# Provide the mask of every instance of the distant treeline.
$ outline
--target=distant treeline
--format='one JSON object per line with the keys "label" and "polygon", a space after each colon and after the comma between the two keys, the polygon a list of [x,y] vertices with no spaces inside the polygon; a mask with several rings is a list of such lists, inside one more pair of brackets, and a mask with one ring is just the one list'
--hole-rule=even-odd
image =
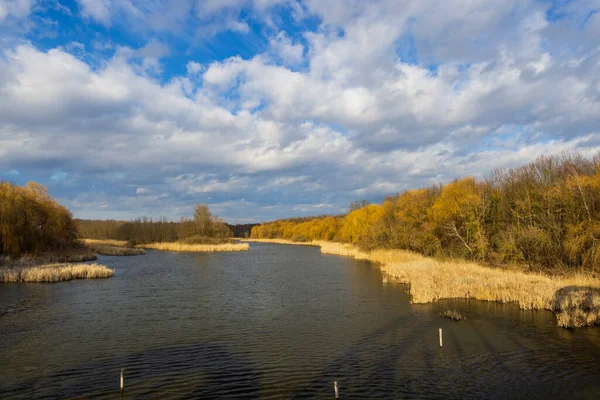
{"label": "distant treeline", "polygon": [[0,182],[0,254],[17,258],[25,253],[36,254],[46,252],[63,250],[74,247],[77,242],[77,230],[69,210],[59,204],[48,195],[46,188],[34,182],[30,182],[24,187],[5,182]]}
{"label": "distant treeline", "polygon": [[495,264],[526,264],[535,269],[562,267],[592,271],[600,271],[600,155],[589,160],[577,154],[542,157],[529,164],[509,170],[493,170],[487,180],[479,180],[469,177],[433,187],[408,191],[385,199],[381,204],[354,204],[348,215],[313,218],[309,220],[282,220],[253,227],[251,238],[282,238],[296,241],[331,240],[356,244],[365,249],[386,248],[406,249],[424,254],[465,258]]}
{"label": "distant treeline", "polygon": [[228,226],[231,230],[236,238],[249,238],[251,233],[252,227],[260,225],[257,223],[253,223],[249,224],[236,224],[234,225],[228,224]]}
{"label": "distant treeline", "polygon": [[[259,224],[228,225],[221,219],[211,214],[206,205],[197,205],[192,219],[182,218],[177,222],[172,222],[164,218],[155,218],[141,217],[131,221],[111,220],[89,220],[75,219],[81,237],[92,239],[106,239],[125,240],[139,244],[157,242],[172,242],[186,240],[192,238],[208,238],[222,239],[232,237],[249,237],[252,227]],[[203,239],[198,239],[201,243]]]}
{"label": "distant treeline", "polygon": [[194,207],[194,215],[192,219],[182,217],[178,222],[169,221],[164,217],[158,218],[142,217],[129,221],[107,220],[86,220],[76,219],[75,222],[81,237],[91,239],[111,239],[128,241],[131,245],[159,242],[168,242],[185,241],[193,243],[215,242],[210,239],[225,239],[233,236],[233,232],[223,220],[212,214],[207,205],[199,204]]}

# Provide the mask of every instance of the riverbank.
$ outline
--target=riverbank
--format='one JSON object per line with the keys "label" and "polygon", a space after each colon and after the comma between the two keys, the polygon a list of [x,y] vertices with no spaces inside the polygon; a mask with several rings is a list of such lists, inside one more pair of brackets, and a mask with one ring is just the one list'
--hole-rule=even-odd
{"label": "riverbank", "polygon": [[31,265],[23,266],[13,265],[0,267],[0,283],[44,282],[48,283],[55,282],[66,281],[76,279],[85,279],[108,278],[114,276],[114,271],[103,265],[95,264],[47,264],[45,265]]}
{"label": "riverbank", "polygon": [[154,243],[139,245],[135,247],[149,249],[154,249],[162,251],[185,252],[232,252],[247,251],[249,247],[248,243],[235,243],[213,244],[188,244],[176,242],[167,242],[163,243]]}
{"label": "riverbank", "polygon": [[[487,267],[470,262],[457,260],[441,261],[404,250],[377,250],[370,252],[364,252],[352,245],[332,242],[315,241],[310,244],[320,246],[322,253],[362,259],[377,263],[388,280],[392,280],[410,285],[411,302],[416,304],[434,302],[442,299],[465,298],[505,303],[514,302],[523,310],[549,310],[555,313],[558,326],[570,328],[596,325],[600,324],[600,280],[588,275],[576,274],[565,277],[559,277]],[[291,241],[268,242],[271,243],[299,244]]]}

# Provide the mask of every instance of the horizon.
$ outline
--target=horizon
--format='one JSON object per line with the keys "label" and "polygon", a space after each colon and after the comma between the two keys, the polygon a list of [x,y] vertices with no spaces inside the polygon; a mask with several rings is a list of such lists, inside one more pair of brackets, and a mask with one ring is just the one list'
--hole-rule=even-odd
{"label": "horizon", "polygon": [[351,202],[362,199],[376,204],[386,196],[467,176],[482,178],[494,168],[511,168],[544,156],[576,151],[587,158],[600,152],[600,47],[600,14],[591,2],[526,0],[464,2],[400,1],[230,0],[98,1],[0,0],[0,179],[22,185],[31,180],[47,186],[50,194],[73,212],[75,218],[129,220],[143,216],[164,216],[173,221],[191,215],[193,204],[203,203],[231,225],[346,212]]}

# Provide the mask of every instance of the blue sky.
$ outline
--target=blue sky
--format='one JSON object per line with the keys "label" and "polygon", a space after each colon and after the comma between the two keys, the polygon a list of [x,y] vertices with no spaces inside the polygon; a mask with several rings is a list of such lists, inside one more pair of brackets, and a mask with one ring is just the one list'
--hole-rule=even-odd
{"label": "blue sky", "polygon": [[483,178],[493,167],[513,167],[545,154],[577,151],[591,157],[600,151],[600,1],[503,0],[499,1],[313,0],[0,0],[0,179],[22,184],[32,179],[48,186],[49,192],[81,218],[133,218],[141,215],[175,218],[190,214],[193,203],[206,203],[229,222],[256,222],[284,217],[344,212],[353,200],[379,201],[386,195],[471,175]]}

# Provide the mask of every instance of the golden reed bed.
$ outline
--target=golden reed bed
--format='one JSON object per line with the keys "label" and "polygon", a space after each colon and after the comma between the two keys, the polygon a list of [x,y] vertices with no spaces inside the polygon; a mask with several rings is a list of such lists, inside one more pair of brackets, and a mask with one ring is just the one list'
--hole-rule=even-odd
{"label": "golden reed bed", "polygon": [[136,247],[154,249],[162,251],[187,252],[230,252],[247,251],[250,246],[246,243],[236,243],[214,244],[186,244],[174,242],[170,243],[155,243],[140,245]]}
{"label": "golden reed bed", "polygon": [[116,240],[106,239],[81,239],[82,242],[87,245],[107,246],[126,247],[127,245],[127,241]]}
{"label": "golden reed bed", "polygon": [[[322,253],[352,257],[378,263],[386,278],[410,285],[412,303],[427,303],[450,298],[467,298],[505,303],[516,302],[520,308],[528,310],[550,310],[556,314],[558,325],[562,327],[580,327],[600,324],[600,281],[588,275],[575,274],[569,277],[554,277],[538,274],[486,267],[468,261],[441,261],[404,250],[377,250],[370,252],[364,252],[349,244],[320,241],[313,241],[312,245],[319,245]],[[297,243],[284,241],[288,244]]]}
{"label": "golden reed bed", "polygon": [[85,279],[106,278],[114,276],[114,270],[110,269],[105,266],[97,264],[46,264],[48,265],[26,266],[20,266],[0,267],[0,283],[40,282],[55,282],[66,281],[76,279]]}
{"label": "golden reed bed", "polygon": [[240,241],[245,242],[267,243],[282,244],[304,245],[305,246],[320,246],[315,242],[296,242],[283,239],[240,239]]}

